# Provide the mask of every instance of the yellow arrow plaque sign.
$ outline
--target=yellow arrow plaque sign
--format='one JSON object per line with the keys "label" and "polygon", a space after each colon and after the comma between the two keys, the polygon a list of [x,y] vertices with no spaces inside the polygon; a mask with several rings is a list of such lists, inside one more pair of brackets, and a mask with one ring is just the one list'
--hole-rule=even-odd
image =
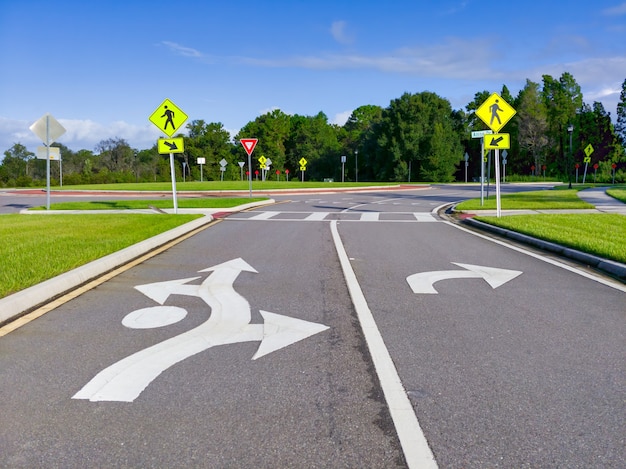
{"label": "yellow arrow plaque sign", "polygon": [[484,147],[489,150],[496,149],[510,149],[510,134],[506,133],[499,134],[495,134],[487,135],[484,138]]}
{"label": "yellow arrow plaque sign", "polygon": [[184,153],[184,140],[181,136],[176,138],[162,139],[158,139],[158,150],[159,154],[180,153]]}

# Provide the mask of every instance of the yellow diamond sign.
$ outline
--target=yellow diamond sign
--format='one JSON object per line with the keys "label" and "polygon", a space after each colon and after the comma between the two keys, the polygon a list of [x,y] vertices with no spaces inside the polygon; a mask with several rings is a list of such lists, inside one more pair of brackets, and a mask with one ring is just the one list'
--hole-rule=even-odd
{"label": "yellow diamond sign", "polygon": [[496,133],[516,114],[516,110],[503,99],[497,93],[493,93],[476,111],[476,115]]}
{"label": "yellow diamond sign", "polygon": [[188,116],[172,102],[167,98],[152,114],[149,118],[149,120],[169,137],[171,137],[175,132],[179,131],[183,123],[187,120]]}
{"label": "yellow diamond sign", "polygon": [[303,156],[299,161],[300,166],[302,167],[307,165],[307,161]]}

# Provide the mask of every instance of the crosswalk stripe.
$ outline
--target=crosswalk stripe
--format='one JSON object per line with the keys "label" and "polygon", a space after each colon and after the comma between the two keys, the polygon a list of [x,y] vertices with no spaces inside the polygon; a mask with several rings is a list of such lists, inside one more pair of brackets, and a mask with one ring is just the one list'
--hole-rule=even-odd
{"label": "crosswalk stripe", "polygon": [[355,211],[341,212],[322,212],[264,211],[262,212],[247,212],[235,213],[226,218],[233,220],[256,221],[262,221],[266,220],[275,221],[326,221],[337,220],[343,222],[393,222],[397,223],[426,222],[436,222],[440,220],[430,212],[359,212]]}

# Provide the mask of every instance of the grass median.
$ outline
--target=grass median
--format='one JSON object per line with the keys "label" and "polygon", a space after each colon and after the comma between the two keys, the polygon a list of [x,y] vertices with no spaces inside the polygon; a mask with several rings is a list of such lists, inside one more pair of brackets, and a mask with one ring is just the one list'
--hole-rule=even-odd
{"label": "grass median", "polygon": [[[601,213],[587,213],[583,214],[569,213],[567,214],[547,214],[515,215],[498,217],[490,216],[476,216],[476,220],[564,246],[621,263],[626,263],[626,216],[617,214]],[[501,200],[501,210],[527,209],[525,210],[580,209],[593,208],[593,206],[580,199],[577,194],[578,189],[565,189],[563,190],[546,190],[502,195]],[[484,205],[480,206],[480,199],[472,199],[456,205],[457,210],[493,210],[497,207],[495,199],[484,200]],[[618,200],[626,201],[626,190],[620,188],[606,191]]]}
{"label": "grass median", "polygon": [[[203,215],[180,214],[176,215],[156,214],[82,214],[0,215],[0,258],[2,262],[0,270],[0,298],[32,286],[92,261],[184,224]],[[172,208],[173,201],[164,199],[150,200],[133,199],[127,200],[56,203],[49,206],[53,210],[105,210],[146,209],[153,207],[161,209]],[[178,203],[179,208],[229,208],[244,204],[266,200],[268,198],[226,198],[204,197],[200,198],[179,198]]]}
{"label": "grass median", "polygon": [[2,264],[0,271],[0,298],[36,284],[186,223],[203,215],[120,214],[68,215],[44,215],[0,215],[0,257]]}

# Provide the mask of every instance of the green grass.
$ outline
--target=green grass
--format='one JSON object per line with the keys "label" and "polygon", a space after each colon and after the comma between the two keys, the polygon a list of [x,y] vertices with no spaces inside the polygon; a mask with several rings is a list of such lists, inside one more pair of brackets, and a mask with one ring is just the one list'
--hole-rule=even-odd
{"label": "green grass", "polygon": [[[594,206],[580,199],[577,195],[578,189],[566,189],[562,190],[548,190],[524,192],[501,195],[501,210],[524,209],[540,210],[545,209],[585,209],[594,208]],[[460,203],[456,206],[456,210],[494,210],[497,208],[495,195],[491,194],[490,198],[484,200],[484,205],[480,206],[480,199],[472,199]]]}
{"label": "green grass", "polygon": [[614,189],[609,189],[605,192],[609,195],[622,202],[626,203],[626,189],[624,188],[618,188]]}
{"label": "green grass", "polygon": [[[115,210],[148,209],[151,207],[162,209],[173,209],[173,201],[169,199],[143,200],[134,199],[132,200],[101,200],[85,202],[70,202],[54,203],[50,204],[50,210]],[[200,198],[178,198],[177,201],[178,208],[230,208],[249,203],[270,200],[266,197],[254,198],[231,198],[204,197]],[[44,210],[45,206],[39,206],[31,210]]]}
{"label": "green grass", "polygon": [[[329,183],[319,182],[302,182],[298,179],[287,182],[282,174],[280,182],[270,177],[267,181],[252,181],[252,190],[305,189],[320,188],[318,189],[352,188],[379,186],[396,186],[400,183],[361,182],[357,183],[348,182],[344,183],[338,182]],[[156,182],[152,183],[127,183],[105,184],[77,185],[58,187],[52,187],[51,190],[58,191],[90,190],[99,191],[148,191],[171,192],[172,188],[171,182]],[[249,191],[249,181],[192,181],[190,182],[176,182],[176,191]]]}
{"label": "green grass", "polygon": [[622,263],[626,263],[626,215],[601,213],[599,214],[552,214],[520,215],[500,217],[476,217],[477,220],[534,237]]}
{"label": "green grass", "polygon": [[176,227],[199,217],[201,215],[133,215],[129,214],[61,215],[40,216],[39,215],[0,215],[0,258],[2,262],[0,272],[0,298],[41,282],[94,260]]}

